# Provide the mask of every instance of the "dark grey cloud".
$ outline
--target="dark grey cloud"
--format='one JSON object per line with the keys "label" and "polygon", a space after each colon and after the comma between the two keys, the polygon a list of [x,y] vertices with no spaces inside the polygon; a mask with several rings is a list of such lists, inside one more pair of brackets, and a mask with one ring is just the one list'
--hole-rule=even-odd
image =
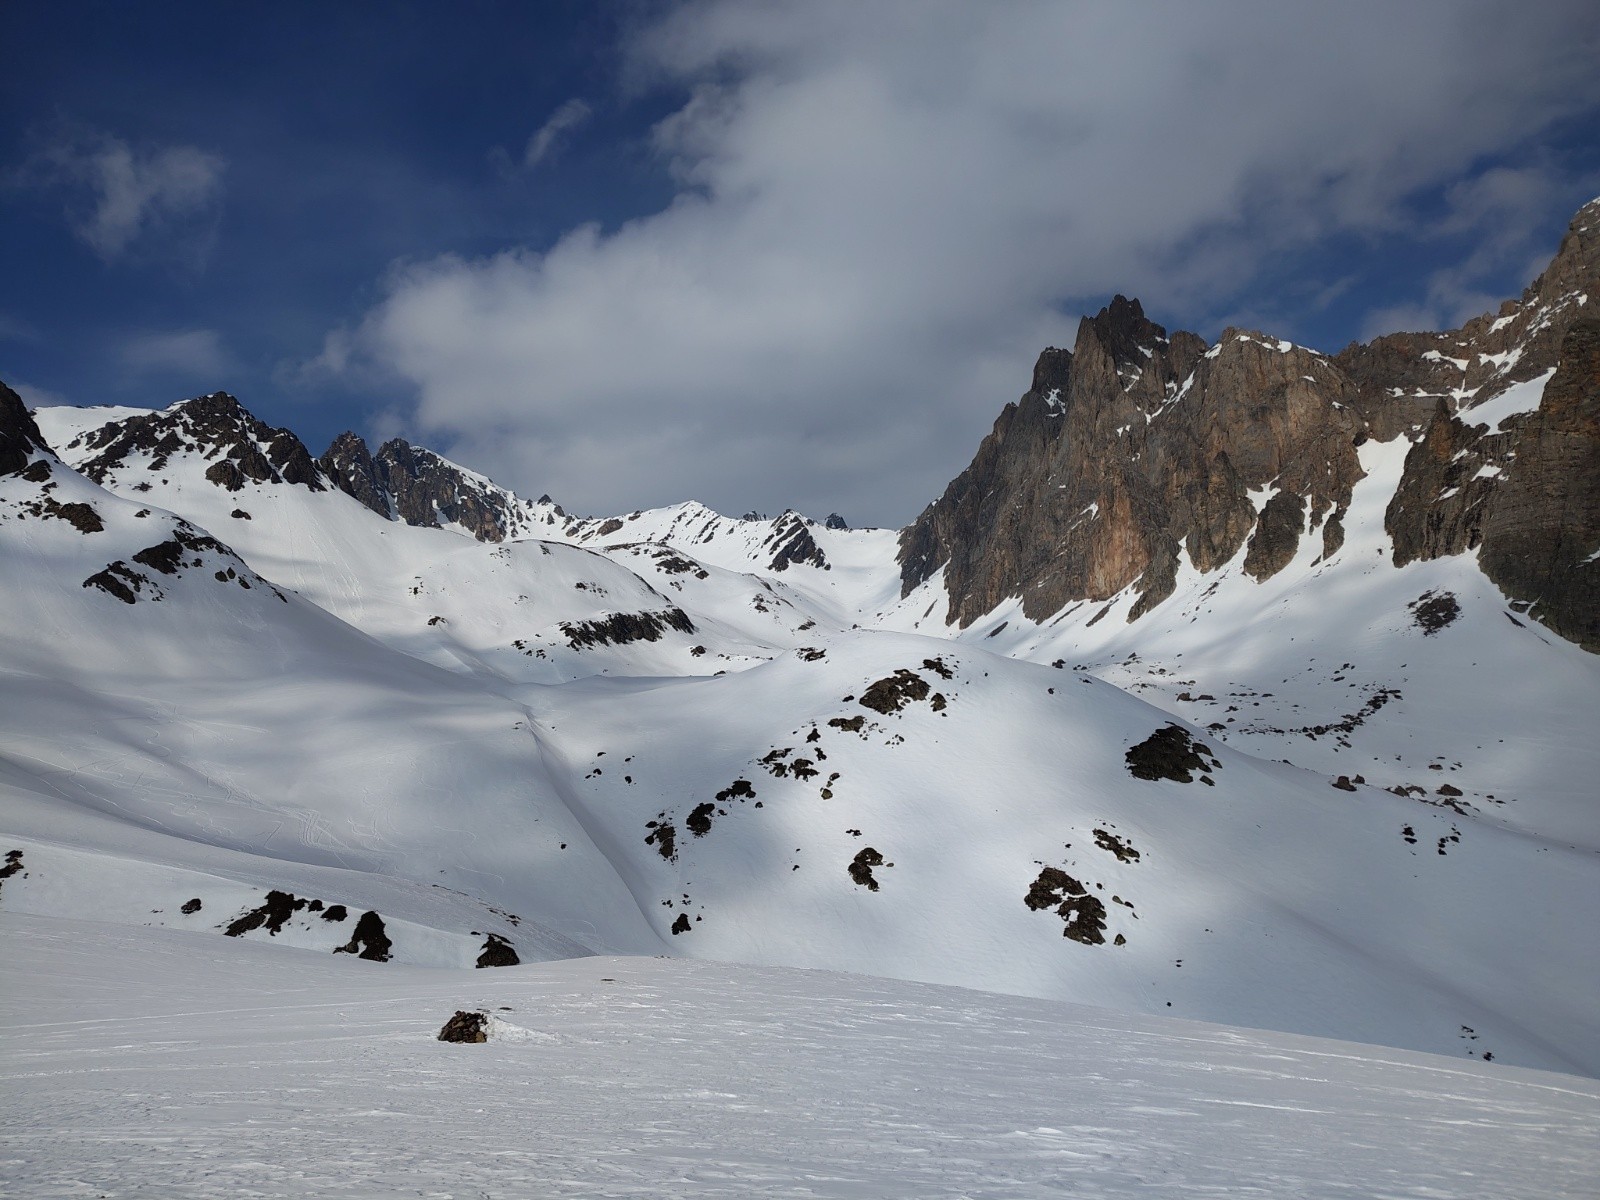
{"label": "dark grey cloud", "polygon": [[[606,512],[696,496],[725,509],[798,507],[884,523],[904,522],[962,465],[1002,402],[1022,391],[1039,348],[1073,336],[1063,305],[1116,291],[1142,295],[1167,311],[1222,312],[1271,257],[1335,236],[1405,233],[1407,197],[1449,186],[1449,219],[1468,231],[1504,227],[1554,187],[1550,174],[1485,165],[1559,119],[1597,104],[1596,18],[1590,3],[1204,4],[755,3],[705,0],[636,31],[628,47],[629,84],[682,87],[689,99],[653,130],[654,145],[680,187],[669,207],[616,228],[576,227],[543,252],[516,246],[482,258],[443,257],[397,268],[365,318],[330,337],[321,370],[388,378],[416,400],[408,420],[464,460],[528,492],[548,491],[573,508]],[[1472,264],[1428,291],[1429,319],[1453,319],[1475,296]],[[1338,289],[1335,269],[1310,291]]]}

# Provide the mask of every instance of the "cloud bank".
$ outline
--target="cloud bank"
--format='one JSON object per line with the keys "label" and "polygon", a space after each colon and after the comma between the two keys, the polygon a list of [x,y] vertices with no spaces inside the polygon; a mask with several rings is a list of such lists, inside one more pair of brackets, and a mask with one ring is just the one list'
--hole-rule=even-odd
{"label": "cloud bank", "polygon": [[[1033,358],[1045,344],[1070,342],[1080,308],[1121,290],[1159,314],[1219,314],[1272,258],[1335,235],[1385,235],[1404,227],[1407,197],[1453,183],[1450,217],[1485,229],[1550,184],[1535,172],[1497,176],[1486,161],[1599,100],[1597,21],[1590,4],[1514,5],[1493,0],[1401,5],[1141,4],[787,3],[705,0],[634,31],[627,48],[628,86],[679,89],[686,99],[650,136],[679,190],[670,207],[612,230],[576,227],[545,250],[514,246],[482,259],[447,257],[397,268],[366,318],[330,337],[324,369],[389,377],[415,402],[405,413],[417,432],[510,484],[590,512],[700,498],[724,509],[837,509],[857,523],[907,521],[967,459],[1001,403],[1024,390]],[[1470,272],[1431,288],[1422,316],[1453,318],[1472,294]],[[525,160],[536,164],[583,115],[562,122],[561,109],[530,143]],[[131,224],[112,213],[99,235],[109,247]]]}

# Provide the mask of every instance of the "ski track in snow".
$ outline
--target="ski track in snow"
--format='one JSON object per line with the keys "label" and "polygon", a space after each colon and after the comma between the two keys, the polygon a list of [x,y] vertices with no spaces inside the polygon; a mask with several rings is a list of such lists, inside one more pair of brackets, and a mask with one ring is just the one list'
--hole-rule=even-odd
{"label": "ski track in snow", "polygon": [[[1439,1200],[1590,1197],[1600,1166],[1600,1086],[1593,1081],[1330,1042],[852,976],[656,959],[580,959],[472,975],[320,959],[275,946],[230,941],[194,972],[192,939],[161,931],[8,915],[0,920],[0,944],[12,981],[0,1002],[4,1063],[0,1157],[10,1194],[34,1196],[805,1197],[1409,1197]],[[433,1039],[452,1010],[478,1005],[525,1032],[517,1040],[462,1047]]]}

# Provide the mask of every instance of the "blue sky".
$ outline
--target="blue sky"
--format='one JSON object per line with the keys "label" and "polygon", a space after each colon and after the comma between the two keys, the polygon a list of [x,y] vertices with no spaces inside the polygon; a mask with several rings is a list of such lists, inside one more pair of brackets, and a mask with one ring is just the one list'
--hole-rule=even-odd
{"label": "blue sky", "polygon": [[1521,290],[1552,252],[1573,210],[1600,192],[1600,17],[1593,3],[1276,4],[828,3],[97,4],[9,0],[0,11],[0,247],[0,376],[34,401],[159,405],[221,387],[320,450],[339,430],[412,437],[532,495],[547,491],[577,512],[619,511],[695,497],[727,511],[838,510],[857,523],[904,523],[964,464],[1002,405],[1026,388],[1033,358],[1117,292],[1139,296],[1154,319],[1213,338],[1228,323],[1259,327],[1328,351],[1388,329],[1449,327]]}

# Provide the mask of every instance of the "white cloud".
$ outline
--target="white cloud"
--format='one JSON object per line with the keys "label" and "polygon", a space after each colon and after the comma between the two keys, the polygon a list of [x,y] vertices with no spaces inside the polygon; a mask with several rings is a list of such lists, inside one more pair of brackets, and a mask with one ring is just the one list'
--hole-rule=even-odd
{"label": "white cloud", "polygon": [[523,166],[531,169],[544,161],[556,151],[569,134],[587,121],[591,114],[591,107],[583,100],[575,98],[564,102],[532,136],[526,146],[523,158]]}
{"label": "white cloud", "polygon": [[[595,512],[697,496],[723,508],[837,508],[853,520],[905,521],[965,462],[1003,400],[1022,391],[1039,348],[1071,341],[1077,303],[1115,291],[1141,295],[1153,312],[1218,312],[1267,258],[1332,233],[1397,229],[1407,195],[1471,175],[1476,164],[1597,99],[1593,10],[1586,4],[1433,3],[1293,6],[1259,3],[1168,4],[758,3],[706,0],[638,31],[629,47],[631,76],[689,88],[690,97],[653,135],[682,190],[667,209],[610,231],[576,228],[543,254],[515,247],[483,259],[442,258],[398,271],[381,302],[337,345],[345,370],[383,368],[416,391],[415,426],[511,484]],[[1520,181],[1480,176],[1457,200],[1460,214],[1515,206]]]}
{"label": "white cloud", "polygon": [[68,218],[76,235],[109,262],[124,257],[137,242],[156,236],[182,243],[175,247],[191,258],[208,243],[215,209],[222,193],[223,159],[190,145],[138,149],[108,133],[65,125],[54,130],[18,173],[18,182],[62,193],[66,200]]}
{"label": "white cloud", "polygon": [[119,346],[118,355],[123,366],[136,372],[168,374],[201,381],[222,389],[226,384],[226,377],[238,370],[237,363],[225,347],[219,333],[209,328],[185,331],[140,333],[129,337]]}

